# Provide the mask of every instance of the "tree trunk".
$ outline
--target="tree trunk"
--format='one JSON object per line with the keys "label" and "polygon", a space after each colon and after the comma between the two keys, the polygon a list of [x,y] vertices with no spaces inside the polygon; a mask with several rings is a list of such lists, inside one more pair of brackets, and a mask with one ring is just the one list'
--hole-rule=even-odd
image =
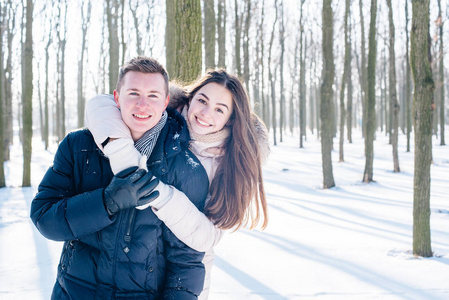
{"label": "tree trunk", "polygon": [[129,5],[133,21],[134,28],[134,32],[136,36],[136,47],[137,55],[143,55],[142,44],[142,37],[139,29],[139,25],[140,21],[137,15],[137,12],[140,11],[139,5],[139,1],[129,1]]}
{"label": "tree trunk", "polygon": [[249,56],[250,42],[250,38],[249,34],[251,22],[252,7],[251,6],[252,1],[250,0],[245,0],[246,2],[246,12],[244,29],[243,34],[243,57],[244,55],[243,72],[242,77],[248,92],[250,91],[249,85],[250,87],[249,79],[250,81],[250,60]]}
{"label": "tree trunk", "polygon": [[175,68],[172,74],[172,78],[184,83],[190,82],[194,80],[201,74],[202,64],[202,29],[201,6],[200,0],[178,0],[175,9],[176,13],[175,17],[176,23],[176,36]]}
{"label": "tree trunk", "polygon": [[85,15],[84,8],[85,7],[81,6],[82,34],[81,45],[81,56],[78,65],[78,106],[78,128],[84,127],[84,119],[85,101],[83,85],[84,71],[84,56],[86,45],[86,39],[87,29],[90,22],[91,7],[91,3],[92,2],[88,1],[87,6],[86,17]]}
{"label": "tree trunk", "polygon": [[[5,80],[3,72],[4,68],[3,63],[4,59],[3,42],[3,35],[5,31],[5,27],[0,25],[0,69],[1,73],[0,76],[0,188],[5,187],[4,158],[5,160],[4,151],[4,131],[5,124],[3,118],[3,109],[5,97]],[[0,19],[2,23],[5,23],[6,15],[6,10],[4,4],[0,2]]]}
{"label": "tree trunk", "polygon": [[409,49],[410,45],[409,39],[408,20],[409,22],[408,11],[408,2],[410,1],[405,1],[405,15],[406,25],[405,29],[406,37],[406,58],[405,56],[406,63],[406,91],[405,95],[406,113],[406,120],[407,142],[406,151],[410,153],[410,144],[412,125],[412,118],[411,103],[412,99],[411,92],[411,70],[409,53]]}
{"label": "tree trunk", "polygon": [[[281,0],[279,7],[280,19],[279,28],[279,32],[280,54],[280,58],[279,62],[280,74],[279,73],[280,81],[280,86],[284,88],[284,65],[285,43],[285,37],[284,14],[284,0]],[[285,129],[285,92],[281,87],[280,96],[280,117],[279,121],[280,137],[280,142],[283,143],[283,132]]]}
{"label": "tree trunk", "polygon": [[322,34],[323,40],[322,44],[323,56],[323,61],[320,110],[321,126],[321,144],[322,156],[323,178],[323,189],[331,188],[335,186],[332,165],[332,144],[333,136],[332,111],[333,91],[332,87],[334,82],[335,71],[333,49],[333,21],[332,0],[323,0],[322,19]]}
{"label": "tree trunk", "polygon": [[444,81],[445,83],[444,74],[444,56],[443,33],[443,26],[442,17],[441,4],[441,0],[438,0],[439,15],[438,16],[439,38],[439,88],[440,94],[439,92],[440,108],[440,144],[441,146],[445,145],[445,90]]}
{"label": "tree trunk", "polygon": [[373,181],[373,165],[374,151],[373,147],[376,125],[375,107],[376,97],[375,93],[376,51],[377,44],[376,39],[376,27],[377,5],[377,0],[371,0],[371,15],[369,37],[369,46],[367,78],[368,86],[368,94],[366,106],[366,125],[365,148],[365,159],[366,157],[365,168],[363,178],[363,182],[368,183]]}
{"label": "tree trunk", "polygon": [[33,64],[33,45],[32,34],[33,12],[33,0],[27,0],[26,13],[26,28],[24,49],[23,68],[24,75],[23,76],[24,80],[22,84],[23,103],[22,106],[23,128],[23,140],[22,144],[23,154],[23,177],[22,186],[25,187],[31,186],[31,164],[32,142],[32,107],[33,85],[33,72],[32,68]]}
{"label": "tree trunk", "polygon": [[430,225],[430,170],[432,147],[432,94],[434,90],[434,84],[428,56],[429,52],[429,43],[428,39],[429,31],[429,0],[414,0],[412,3],[412,17],[411,46],[410,55],[412,72],[414,84],[414,126],[415,130],[414,181],[413,235],[413,254],[426,257],[432,257]]}
{"label": "tree trunk", "polygon": [[2,112],[3,112],[3,118],[4,125],[3,129],[4,149],[4,157],[5,161],[10,160],[10,146],[13,142],[13,113],[12,106],[13,108],[12,97],[12,85],[13,77],[12,79],[13,68],[12,64],[13,42],[13,38],[15,33],[16,17],[17,6],[13,7],[11,0],[8,0],[8,19],[11,18],[11,22],[6,23],[7,47],[7,53],[6,66],[4,74],[4,104]]}
{"label": "tree trunk", "polygon": [[368,87],[367,77],[366,58],[366,51],[365,47],[366,43],[365,38],[365,33],[364,20],[362,0],[359,0],[360,15],[361,21],[360,20],[361,30],[361,79],[362,103],[362,134],[364,138],[366,135],[367,107]]}
{"label": "tree trunk", "polygon": [[275,79],[273,75],[272,66],[271,68],[272,54],[272,50],[274,39],[275,32],[275,28],[278,16],[278,11],[277,0],[275,0],[275,8],[276,10],[275,15],[275,19],[273,23],[272,32],[269,45],[268,68],[268,78],[271,88],[271,96],[272,108],[271,115],[272,113],[271,120],[273,131],[273,141],[274,145],[277,145],[276,126],[276,102],[275,83]]}
{"label": "tree trunk", "polygon": [[352,28],[351,24],[349,24],[348,33],[348,40],[349,52],[348,56],[349,56],[347,64],[348,64],[346,80],[347,82],[347,117],[346,121],[347,131],[347,138],[349,143],[352,143],[352,125],[353,103],[353,94],[352,71],[352,52],[351,54],[352,43],[351,34]]}
{"label": "tree trunk", "polygon": [[176,5],[177,0],[166,0],[166,23],[165,40],[166,62],[166,68],[171,78],[175,75],[176,53],[176,48],[178,36],[176,32],[176,8],[175,3]]}
{"label": "tree trunk", "polygon": [[235,66],[236,72],[239,77],[242,77],[241,62],[241,34],[242,36],[241,17],[238,11],[238,2],[239,1],[235,0],[234,6],[235,10],[234,9],[235,19],[235,42],[234,49],[235,53],[234,57],[235,61]]}
{"label": "tree trunk", "polygon": [[298,107],[299,109],[299,127],[300,131],[299,142],[299,147],[304,148],[303,141],[305,134],[305,119],[304,121],[305,115],[305,92],[304,88],[305,80],[305,75],[304,52],[305,47],[303,46],[304,40],[303,35],[304,37],[303,13],[304,13],[303,8],[304,1],[301,1],[300,10],[301,15],[300,18],[300,56],[299,54],[300,70],[298,87],[299,103]]}
{"label": "tree trunk", "polygon": [[391,106],[393,110],[391,113],[393,114],[392,128],[392,147],[394,168],[394,172],[400,172],[399,160],[398,153],[398,141],[399,119],[399,106],[397,98],[396,86],[396,82],[395,53],[394,47],[395,32],[393,18],[393,14],[391,0],[387,0],[387,4],[389,8],[389,41],[390,39],[389,48],[389,76],[390,96]]}
{"label": "tree trunk", "polygon": [[345,7],[344,35],[345,43],[344,68],[341,84],[340,93],[340,123],[339,130],[340,128],[339,141],[339,162],[344,162],[344,136],[345,136],[344,132],[346,116],[345,104],[344,99],[345,101],[345,87],[347,86],[348,76],[349,69],[351,68],[350,63],[350,59],[351,45],[349,41],[349,25],[350,5],[350,1],[346,0]]}
{"label": "tree trunk", "polygon": [[118,21],[120,8],[120,4],[119,0],[106,0],[107,14],[108,37],[109,45],[109,70],[108,79],[109,77],[108,93],[111,93],[115,90],[117,81],[120,61],[119,51],[120,47],[118,33]]}
{"label": "tree trunk", "polygon": [[215,27],[216,23],[215,16],[215,0],[203,0],[204,10],[204,26],[203,24],[204,32],[204,38],[205,60],[205,65],[206,69],[211,69],[215,68],[215,37],[216,31]]}
{"label": "tree trunk", "polygon": [[218,10],[217,25],[218,47],[218,67],[222,67],[225,68],[226,66],[226,1],[224,0],[218,0]]}

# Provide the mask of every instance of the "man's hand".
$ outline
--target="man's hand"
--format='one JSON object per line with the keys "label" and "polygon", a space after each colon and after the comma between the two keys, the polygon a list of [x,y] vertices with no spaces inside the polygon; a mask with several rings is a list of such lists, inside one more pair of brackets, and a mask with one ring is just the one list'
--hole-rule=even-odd
{"label": "man's hand", "polygon": [[133,208],[147,204],[159,196],[159,191],[153,191],[158,184],[158,179],[151,180],[152,176],[151,172],[147,172],[142,169],[137,169],[137,167],[131,167],[122,171],[115,175],[108,186],[104,190],[104,203],[108,213],[111,216],[124,209]]}

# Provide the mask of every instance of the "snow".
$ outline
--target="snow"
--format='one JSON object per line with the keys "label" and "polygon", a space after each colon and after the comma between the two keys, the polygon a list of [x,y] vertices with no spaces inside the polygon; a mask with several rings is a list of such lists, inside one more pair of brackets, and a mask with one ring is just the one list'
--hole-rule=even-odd
{"label": "snow", "polygon": [[[333,170],[337,187],[326,190],[321,188],[322,182],[320,144],[316,137],[309,133],[304,149],[299,149],[297,138],[286,136],[284,142],[272,147],[272,153],[264,169],[265,188],[268,196],[270,221],[265,231],[243,229],[226,235],[215,249],[216,256],[212,273],[211,300],[232,299],[449,299],[449,155],[448,146],[439,146],[439,140],[434,138],[431,196],[431,235],[434,258],[415,257],[412,253],[413,207],[413,152],[405,152],[406,136],[400,136],[399,149],[401,173],[393,173],[391,148],[384,133],[378,132],[374,147],[374,183],[366,184],[361,182],[364,165],[364,142],[360,136],[354,136],[353,144],[345,144],[345,162],[338,163],[338,151],[333,152]],[[15,145],[11,151],[12,161],[5,163],[8,187],[0,190],[0,299],[49,299],[54,282],[62,243],[47,240],[36,230],[29,217],[30,204],[39,183],[52,160],[55,148],[46,152],[37,138],[33,144],[32,173],[32,188],[20,188],[22,175],[21,147]]]}

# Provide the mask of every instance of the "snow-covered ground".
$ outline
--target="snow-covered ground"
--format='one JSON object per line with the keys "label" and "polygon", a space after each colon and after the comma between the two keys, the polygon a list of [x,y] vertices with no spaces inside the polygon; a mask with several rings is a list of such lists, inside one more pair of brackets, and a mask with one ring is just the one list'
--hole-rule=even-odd
{"label": "snow-covered ground", "polygon": [[[304,148],[299,150],[297,138],[286,137],[284,142],[272,147],[272,155],[264,168],[265,184],[269,204],[270,222],[265,232],[243,230],[228,234],[216,248],[210,299],[395,299],[449,299],[449,146],[441,147],[438,140],[434,139],[431,197],[431,233],[434,258],[421,258],[412,256],[413,164],[413,152],[405,153],[405,137],[401,136],[399,149],[401,173],[393,173],[391,147],[383,133],[378,133],[375,144],[374,173],[375,183],[365,184],[361,182],[364,165],[364,142],[360,136],[355,136],[353,144],[345,144],[345,163],[338,163],[338,152],[333,153],[333,168],[337,188],[322,190],[322,181],[320,145],[316,137],[310,134]],[[6,162],[7,188],[0,189],[0,299],[49,299],[55,279],[61,244],[47,240],[41,236],[29,219],[30,202],[45,171],[51,163],[54,151],[45,152],[37,138],[33,146],[32,188],[20,188],[22,175],[21,147],[15,145],[12,150],[12,162]]]}

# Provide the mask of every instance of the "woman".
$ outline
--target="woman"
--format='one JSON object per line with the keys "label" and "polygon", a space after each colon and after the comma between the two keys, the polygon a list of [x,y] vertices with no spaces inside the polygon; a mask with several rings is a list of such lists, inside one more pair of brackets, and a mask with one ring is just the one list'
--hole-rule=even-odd
{"label": "woman", "polygon": [[[158,187],[160,194],[159,198],[150,203],[154,212],[180,240],[197,251],[206,252],[203,262],[206,268],[205,286],[199,299],[207,299],[210,285],[210,272],[213,262],[213,248],[220,240],[225,230],[239,228],[248,224],[252,230],[262,221],[262,230],[267,224],[267,206],[262,177],[261,163],[267,158],[269,151],[267,131],[261,120],[251,112],[249,97],[239,79],[223,70],[219,69],[208,72],[192,85],[186,88],[187,94],[175,88],[171,89],[170,106],[177,108],[185,118],[192,139],[190,148],[200,161],[208,174],[210,185],[209,194],[203,214],[180,192],[173,188],[160,183]],[[139,164],[141,154],[135,149],[131,139],[121,127],[119,118],[111,116],[118,113],[118,109],[111,109],[116,104],[103,94],[89,101],[86,113],[87,124],[100,147],[105,140],[110,140],[104,147],[104,152],[109,158],[113,171],[118,172],[130,166]]]}

